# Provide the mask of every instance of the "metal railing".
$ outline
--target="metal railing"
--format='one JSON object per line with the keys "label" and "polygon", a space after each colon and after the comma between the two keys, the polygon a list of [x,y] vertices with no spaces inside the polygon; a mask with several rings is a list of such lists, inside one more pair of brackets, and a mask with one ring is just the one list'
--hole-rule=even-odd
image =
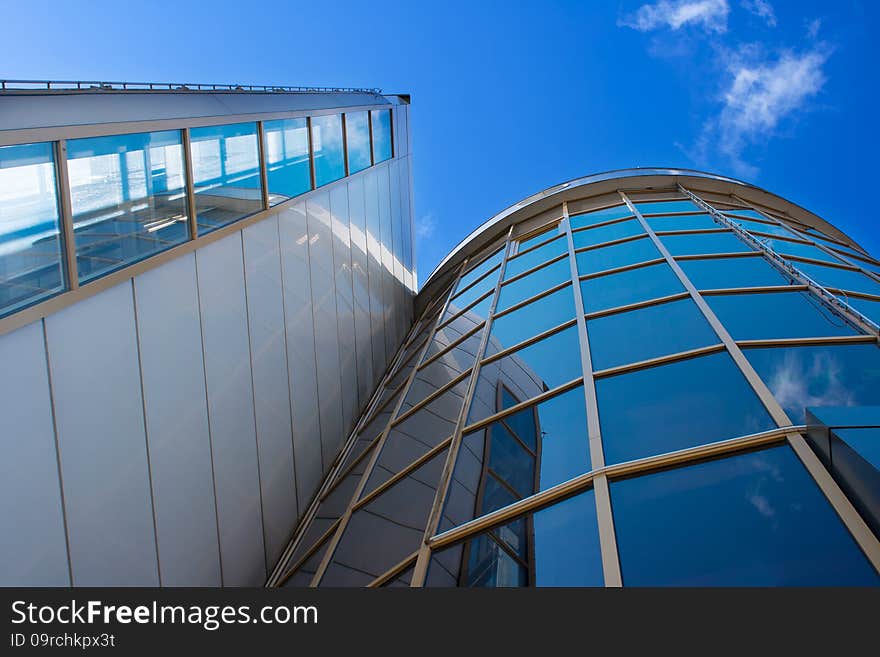
{"label": "metal railing", "polygon": [[204,83],[144,82],[94,81],[0,79],[0,91],[130,91],[147,92],[151,91],[202,92],[210,91],[225,92],[292,93],[364,93],[381,94],[381,88],[336,87],[273,85],[208,84]]}

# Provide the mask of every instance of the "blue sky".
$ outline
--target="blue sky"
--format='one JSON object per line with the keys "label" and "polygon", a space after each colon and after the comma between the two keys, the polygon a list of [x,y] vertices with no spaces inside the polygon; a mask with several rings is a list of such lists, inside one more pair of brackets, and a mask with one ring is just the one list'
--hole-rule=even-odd
{"label": "blue sky", "polygon": [[372,86],[412,94],[415,198],[419,273],[422,281],[451,247],[482,221],[521,198],[562,181],[595,172],[633,166],[695,167],[745,179],[786,197],[829,219],[875,254],[880,254],[880,230],[870,199],[875,186],[873,156],[877,149],[878,46],[871,39],[879,27],[877,3],[864,1],[692,0],[557,2],[297,2],[287,1],[202,3],[158,0],[147,3],[0,0],[5,27],[0,46],[1,76],[16,78],[90,79]]}

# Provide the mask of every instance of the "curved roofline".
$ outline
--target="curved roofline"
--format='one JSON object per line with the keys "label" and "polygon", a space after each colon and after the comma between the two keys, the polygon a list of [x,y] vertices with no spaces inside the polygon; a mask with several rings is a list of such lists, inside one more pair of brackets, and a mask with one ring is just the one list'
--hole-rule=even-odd
{"label": "curved roofline", "polygon": [[[612,180],[653,176],[677,176],[716,181],[739,186],[746,190],[751,190],[780,200],[808,215],[827,223],[816,215],[788,200],[753,184],[729,177],[693,169],[681,168],[647,167],[635,167],[637,168],[616,169],[576,178],[550,187],[540,192],[531,195],[506,208],[481,224],[456,245],[441,261],[424,281],[422,289],[427,288],[440,273],[479,236],[484,234],[492,228],[501,224],[510,216],[536,203],[550,199],[565,192]],[[851,239],[835,227],[831,226],[852,243]]]}

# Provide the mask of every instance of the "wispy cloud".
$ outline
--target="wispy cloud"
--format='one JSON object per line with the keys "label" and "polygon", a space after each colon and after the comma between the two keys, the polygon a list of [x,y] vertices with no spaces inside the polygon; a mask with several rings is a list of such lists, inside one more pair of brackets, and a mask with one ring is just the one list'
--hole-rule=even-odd
{"label": "wispy cloud", "polygon": [[730,10],[727,0],[661,0],[657,3],[643,5],[632,14],[618,21],[618,25],[632,28],[642,32],[646,32],[660,28],[669,28],[675,31],[686,26],[693,26],[712,33],[724,33],[727,29],[727,20]]}
{"label": "wispy cloud", "polygon": [[775,27],[777,22],[773,6],[765,0],[742,0],[741,5],[745,9],[751,13],[765,20],[766,24],[771,27]]}
{"label": "wispy cloud", "polygon": [[429,213],[417,219],[415,227],[416,236],[418,240],[428,239],[432,237],[436,228],[436,220],[433,214]]}
{"label": "wispy cloud", "polygon": [[803,421],[804,409],[813,406],[851,406],[855,400],[841,379],[842,367],[832,354],[827,352],[817,352],[802,360],[799,355],[793,352],[788,352],[774,372],[768,383],[773,395],[784,408],[794,415],[791,419],[796,422]]}
{"label": "wispy cloud", "polygon": [[818,34],[822,24],[822,19],[816,18],[806,24],[806,30],[808,38],[814,39],[818,38]]}

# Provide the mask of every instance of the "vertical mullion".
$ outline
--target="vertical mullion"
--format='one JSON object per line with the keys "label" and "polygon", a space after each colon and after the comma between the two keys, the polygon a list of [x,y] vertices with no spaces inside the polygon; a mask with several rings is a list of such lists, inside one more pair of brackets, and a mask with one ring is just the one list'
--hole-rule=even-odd
{"label": "vertical mullion", "polygon": [[[592,470],[604,469],[605,465],[599,418],[598,404],[588,335],[586,325],[585,312],[578,273],[572,233],[570,226],[567,202],[563,202],[563,223],[566,235],[574,297],[584,382],[584,392],[588,424],[589,450]],[[622,579],[607,477],[603,470],[593,478],[593,485],[604,579],[606,587],[622,587]]]}
{"label": "vertical mullion", "polygon": [[342,134],[344,169],[344,176],[346,177],[350,175],[349,170],[348,143],[347,145],[347,113],[341,113]]}
{"label": "vertical mullion", "polygon": [[314,157],[314,142],[312,132],[312,117],[306,117],[307,124],[308,146],[308,154],[310,170],[310,182],[312,191],[316,188],[316,181]]}
{"label": "vertical mullion", "polygon": [[455,286],[468,262],[466,259],[458,271],[454,284],[448,293],[441,310],[434,321],[432,329],[428,337],[415,360],[415,364],[399,394],[393,410],[361,476],[350,501],[339,521],[336,529],[310,583],[312,587],[318,586],[331,561],[344,532],[353,513],[352,509],[360,497],[366,485],[390,432],[390,427],[399,413],[408,392],[418,370],[418,366],[424,358],[436,332],[439,324],[455,291]]}
{"label": "vertical mullion", "polygon": [[[691,297],[724,344],[727,351],[765,407],[778,427],[793,426],[790,418],[759,376],[736,343],[678,264],[627,196],[620,191],[622,197],[687,290]],[[799,433],[791,432],[786,435],[787,441],[854,539],[874,567],[880,572],[880,543],[850,502]],[[686,195],[700,205],[710,209],[710,213],[717,219],[721,215],[707,203],[683,187],[678,186]]]}
{"label": "vertical mullion", "polygon": [[182,130],[182,139],[184,160],[185,182],[188,210],[188,223],[191,241],[197,239],[198,233],[197,213],[194,187],[193,164],[191,138],[189,127]]}
{"label": "vertical mullion", "polygon": [[[419,552],[414,568],[410,587],[423,587],[432,551],[427,542],[435,533],[442,514],[442,510],[462,440],[462,433],[471,404],[480,370],[480,364],[487,346],[493,318],[499,295],[499,289],[504,278],[506,265],[510,255],[513,226],[507,232],[504,257],[500,266],[491,304],[487,316],[469,380],[464,400],[457,420],[452,439],[423,537]],[[454,288],[450,296],[455,292]]]}
{"label": "vertical mullion", "polygon": [[261,186],[261,190],[262,206],[265,211],[269,208],[269,196],[267,170],[268,166],[266,157],[266,153],[264,137],[264,128],[263,121],[257,121],[258,152],[259,162],[259,174]]}
{"label": "vertical mullion", "polygon": [[375,165],[374,145],[373,140],[372,110],[367,110],[368,122],[369,144],[370,148],[370,152],[371,166]]}
{"label": "vertical mullion", "polygon": [[394,116],[394,112],[393,108],[388,108],[389,118],[389,134],[391,149],[391,160],[396,156],[395,149],[395,132],[393,124]]}
{"label": "vertical mullion", "polygon": [[74,290],[79,287],[78,264],[77,266],[75,236],[73,223],[71,195],[67,162],[67,149],[66,140],[59,140],[55,145],[56,175],[62,236],[61,243],[65,259],[65,270],[67,277],[68,290]]}

